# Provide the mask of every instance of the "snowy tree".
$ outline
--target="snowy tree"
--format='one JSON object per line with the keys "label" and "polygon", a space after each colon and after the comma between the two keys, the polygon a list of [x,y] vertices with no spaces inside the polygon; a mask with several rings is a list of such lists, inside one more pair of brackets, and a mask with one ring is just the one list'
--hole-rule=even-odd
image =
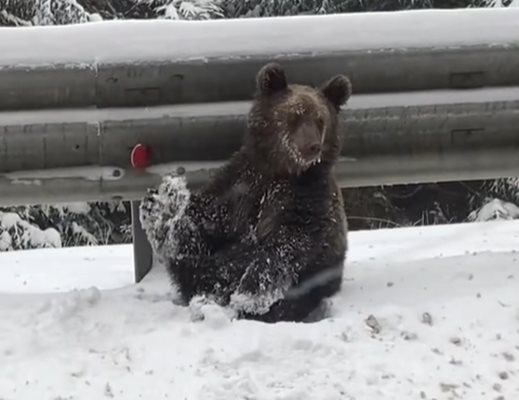
{"label": "snowy tree", "polygon": [[308,14],[312,15],[348,12],[386,11],[427,8],[456,8],[472,6],[479,6],[483,5],[485,0],[291,0],[287,1],[269,0],[223,0],[222,5],[227,16],[232,17],[252,17],[275,16]]}
{"label": "snowy tree", "polygon": [[136,0],[136,3],[143,3],[149,5],[159,18],[172,19],[198,20],[215,18],[223,16],[222,11],[219,5],[219,1],[211,0],[140,0]]}
{"label": "snowy tree", "polygon": [[61,25],[75,23],[82,23],[104,19],[151,18],[180,19],[189,20],[218,18],[223,16],[220,6],[221,0],[108,0],[101,2],[97,0],[37,0],[33,1],[19,0],[0,0],[0,26],[49,25]]}
{"label": "snowy tree", "polygon": [[35,8],[35,13],[32,19],[33,25],[61,25],[75,23],[82,23],[97,19],[96,15],[87,13],[83,7],[75,0],[37,0],[34,2]]}
{"label": "snowy tree", "polygon": [[87,22],[101,18],[97,14],[87,12],[80,3],[75,0],[36,0],[32,1],[20,0],[0,0],[0,24],[5,25],[23,26],[24,25],[60,25]]}
{"label": "snowy tree", "polygon": [[30,21],[35,13],[35,5],[33,2],[29,2],[25,0],[0,0],[0,26],[22,26],[31,25]]}
{"label": "snowy tree", "polygon": [[485,5],[491,7],[519,7],[519,0],[486,0]]}

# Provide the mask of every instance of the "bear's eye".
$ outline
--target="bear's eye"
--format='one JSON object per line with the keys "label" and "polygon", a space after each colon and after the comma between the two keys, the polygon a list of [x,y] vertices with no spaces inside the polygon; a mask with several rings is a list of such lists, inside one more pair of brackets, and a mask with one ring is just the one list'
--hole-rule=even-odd
{"label": "bear's eye", "polygon": [[317,125],[319,129],[319,130],[323,130],[324,126],[324,120],[322,116],[318,116],[317,119]]}
{"label": "bear's eye", "polygon": [[303,116],[297,113],[290,113],[288,116],[288,123],[293,126],[298,125],[300,122]]}

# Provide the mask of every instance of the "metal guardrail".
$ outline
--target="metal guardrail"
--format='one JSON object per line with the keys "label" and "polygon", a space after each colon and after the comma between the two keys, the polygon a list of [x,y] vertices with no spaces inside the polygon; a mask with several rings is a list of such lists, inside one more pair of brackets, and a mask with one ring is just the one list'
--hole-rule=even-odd
{"label": "metal guardrail", "polygon": [[207,102],[245,101],[249,99],[253,89],[255,72],[265,63],[274,59],[284,64],[291,81],[315,85],[335,74],[344,73],[351,78],[356,94],[494,86],[519,86],[519,9],[498,9],[427,10],[383,13],[362,13],[316,16],[205,21],[198,22],[162,21],[115,21],[56,27],[0,28],[0,110],[82,107],[124,107]]}
{"label": "metal guardrail", "polygon": [[[26,112],[0,112],[0,204],[11,204],[120,198],[130,200],[140,199],[146,188],[159,182],[162,173],[187,171],[191,183],[197,185],[207,179],[209,170],[217,166],[239,148],[250,102],[230,102],[226,103],[167,106],[145,108],[24,111]],[[346,109],[341,112],[343,141],[342,159],[335,170],[342,187],[434,181],[465,180],[509,176],[519,173],[519,87],[457,91],[442,91],[354,96]],[[133,169],[130,164],[130,152],[136,143],[143,143],[152,150],[151,166],[143,171]]]}

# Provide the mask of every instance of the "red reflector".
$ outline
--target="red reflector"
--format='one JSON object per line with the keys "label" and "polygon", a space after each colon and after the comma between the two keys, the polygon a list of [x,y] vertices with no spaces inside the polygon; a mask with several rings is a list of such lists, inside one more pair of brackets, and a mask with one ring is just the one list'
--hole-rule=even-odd
{"label": "red reflector", "polygon": [[131,165],[135,168],[145,168],[149,166],[150,160],[150,151],[148,147],[141,144],[137,144],[132,150],[130,158]]}

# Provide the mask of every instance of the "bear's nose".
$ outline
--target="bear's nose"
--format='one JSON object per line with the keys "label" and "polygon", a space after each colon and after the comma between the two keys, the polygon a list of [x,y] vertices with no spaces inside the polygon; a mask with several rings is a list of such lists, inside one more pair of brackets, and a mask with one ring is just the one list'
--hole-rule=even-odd
{"label": "bear's nose", "polygon": [[307,156],[311,157],[315,157],[319,154],[321,150],[321,146],[320,143],[314,143],[310,145],[309,145],[307,149]]}

